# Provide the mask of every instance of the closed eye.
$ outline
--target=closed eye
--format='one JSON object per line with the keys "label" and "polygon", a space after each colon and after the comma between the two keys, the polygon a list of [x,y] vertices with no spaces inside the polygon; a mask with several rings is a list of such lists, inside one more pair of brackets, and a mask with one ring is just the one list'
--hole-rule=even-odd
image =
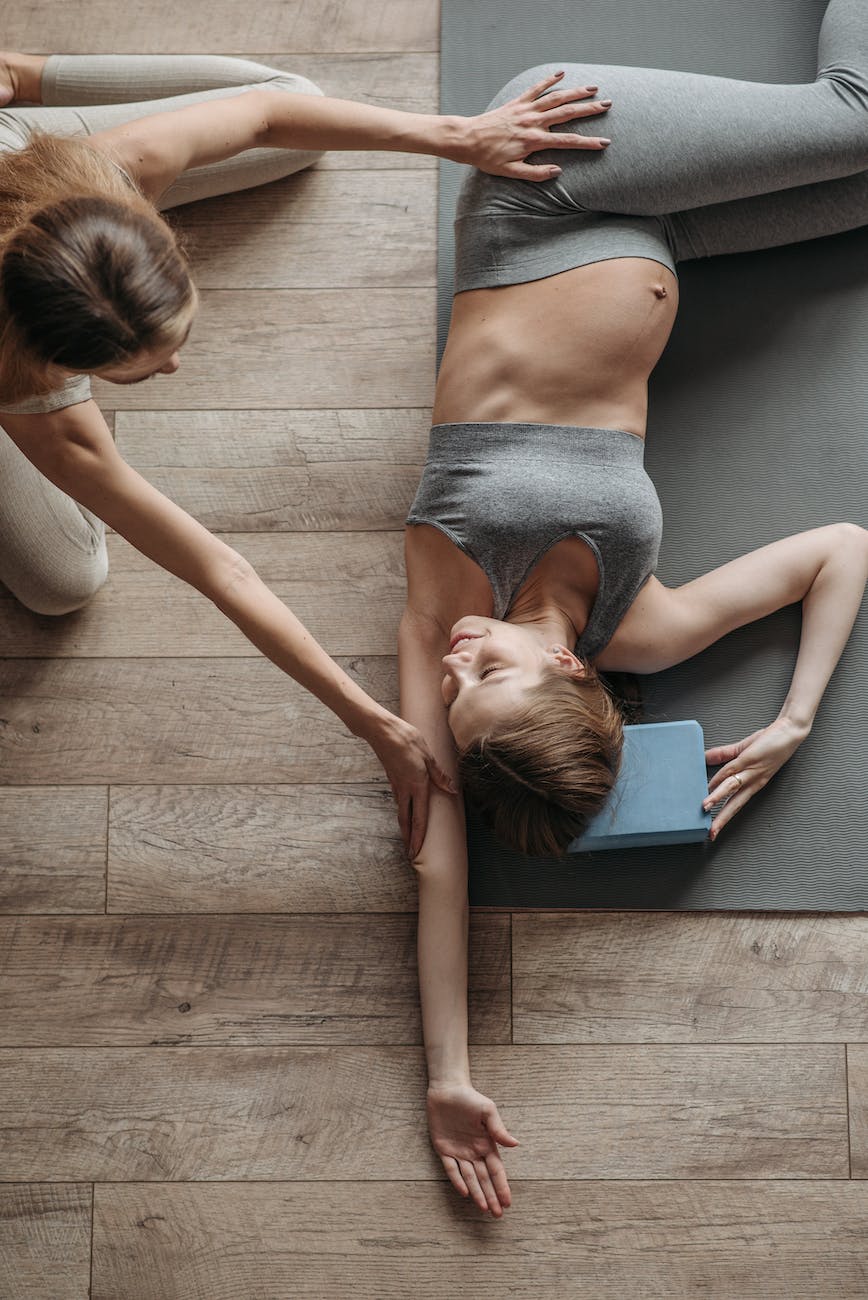
{"label": "closed eye", "polygon": [[480,675],[480,680],[483,680],[492,673],[497,671],[502,668],[502,665],[493,665],[485,668]]}

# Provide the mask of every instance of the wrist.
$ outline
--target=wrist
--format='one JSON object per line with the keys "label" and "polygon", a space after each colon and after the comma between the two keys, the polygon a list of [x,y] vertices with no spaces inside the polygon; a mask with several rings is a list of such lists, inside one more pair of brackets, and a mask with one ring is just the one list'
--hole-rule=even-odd
{"label": "wrist", "polygon": [[429,1099],[457,1088],[472,1087],[472,1083],[469,1069],[429,1078],[427,1092]]}
{"label": "wrist", "polygon": [[803,739],[809,735],[813,725],[814,712],[799,708],[785,701],[777,718],[776,723],[783,725]]}
{"label": "wrist", "polygon": [[8,64],[14,91],[14,102],[21,102],[42,104],[42,75],[48,56],[27,55],[17,53],[9,57]]}
{"label": "wrist", "polygon": [[455,115],[441,115],[435,118],[436,128],[434,135],[434,151],[437,156],[461,163],[470,162],[474,155],[474,140],[473,119]]}
{"label": "wrist", "polygon": [[399,721],[393,714],[369,697],[355,706],[352,715],[343,720],[354,735],[367,743],[376,751],[378,745],[391,730],[395,723]]}

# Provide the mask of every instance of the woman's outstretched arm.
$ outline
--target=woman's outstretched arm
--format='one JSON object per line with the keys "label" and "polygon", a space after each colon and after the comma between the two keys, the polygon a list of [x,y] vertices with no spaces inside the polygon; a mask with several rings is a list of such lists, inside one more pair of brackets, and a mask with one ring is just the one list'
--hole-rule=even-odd
{"label": "woman's outstretched arm", "polygon": [[710,765],[724,764],[710,781],[707,807],[727,797],[726,807],[714,818],[710,837],[714,838],[759,789],[763,788],[809,734],[815,714],[859,612],[868,576],[868,530],[842,522],[798,534],[754,551],[678,588],[669,590],[653,578],[645,585],[597,663],[603,670],[653,673],[688,659],[731,631],[795,602],[802,603],[802,628],[798,655],[789,691],[775,720],[741,741],[708,749],[706,757]]}
{"label": "woman's outstretched arm", "polygon": [[[427,1111],[432,1142],[455,1189],[498,1218],[510,1203],[509,1185],[497,1145],[518,1145],[504,1125],[493,1102],[473,1087],[470,1075],[467,1020],[467,946],[468,924],[467,857],[463,807],[460,798],[432,789],[425,841],[413,861],[419,884],[418,962],[424,1037],[428,1067]],[[438,761],[452,777],[456,775],[455,752],[440,691],[445,630],[426,614],[407,609],[398,635],[402,714],[426,736]]]}
{"label": "woman's outstretched arm", "polygon": [[256,87],[242,94],[141,117],[90,136],[90,142],[106,149],[141,185],[146,194],[155,200],[184,171],[219,162],[251,148],[278,148],[314,152],[330,150],[380,150],[425,153],[473,165],[488,173],[538,181],[551,179],[561,169],[552,163],[525,164],[526,155],[544,148],[597,150],[605,147],[601,139],[578,134],[551,134],[550,127],[577,118],[598,116],[607,109],[592,99],[592,89],[586,86],[562,90],[540,99],[540,94],[561,82],[563,74],[557,71],[498,109],[471,118],[404,112],[347,100]]}
{"label": "woman's outstretched arm", "polygon": [[159,492],[121,459],[96,402],[87,401],[50,413],[31,415],[2,415],[2,425],[35,467],[59,488],[111,526],[142,553],[207,596],[275,664],[323,702],[355,734],[369,743],[386,771],[401,810],[415,803],[416,815],[409,821],[401,819],[407,849],[414,850],[422,843],[428,780],[451,786],[418,731],[370,698],[325,652],[291,611],[267,588],[247,561]]}

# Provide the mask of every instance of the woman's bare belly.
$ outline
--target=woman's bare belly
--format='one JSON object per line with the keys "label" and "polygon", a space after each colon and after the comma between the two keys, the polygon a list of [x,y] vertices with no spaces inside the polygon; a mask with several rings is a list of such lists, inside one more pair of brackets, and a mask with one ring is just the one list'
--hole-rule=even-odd
{"label": "woman's bare belly", "polygon": [[546,423],[621,429],[644,437],[647,417],[647,381],[669,338],[677,309],[679,283],[668,267],[644,258],[619,258],[584,266],[538,281],[490,289],[469,290],[455,296],[449,335],[438,378],[433,416],[434,423],[489,421]]}

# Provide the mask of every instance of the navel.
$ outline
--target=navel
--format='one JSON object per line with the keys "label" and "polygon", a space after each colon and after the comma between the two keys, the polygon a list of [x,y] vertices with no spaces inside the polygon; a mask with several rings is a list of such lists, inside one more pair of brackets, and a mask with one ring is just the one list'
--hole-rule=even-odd
{"label": "navel", "polygon": [[653,287],[654,294],[659,299],[663,299],[667,297],[667,290],[665,286],[661,284],[655,284]]}

